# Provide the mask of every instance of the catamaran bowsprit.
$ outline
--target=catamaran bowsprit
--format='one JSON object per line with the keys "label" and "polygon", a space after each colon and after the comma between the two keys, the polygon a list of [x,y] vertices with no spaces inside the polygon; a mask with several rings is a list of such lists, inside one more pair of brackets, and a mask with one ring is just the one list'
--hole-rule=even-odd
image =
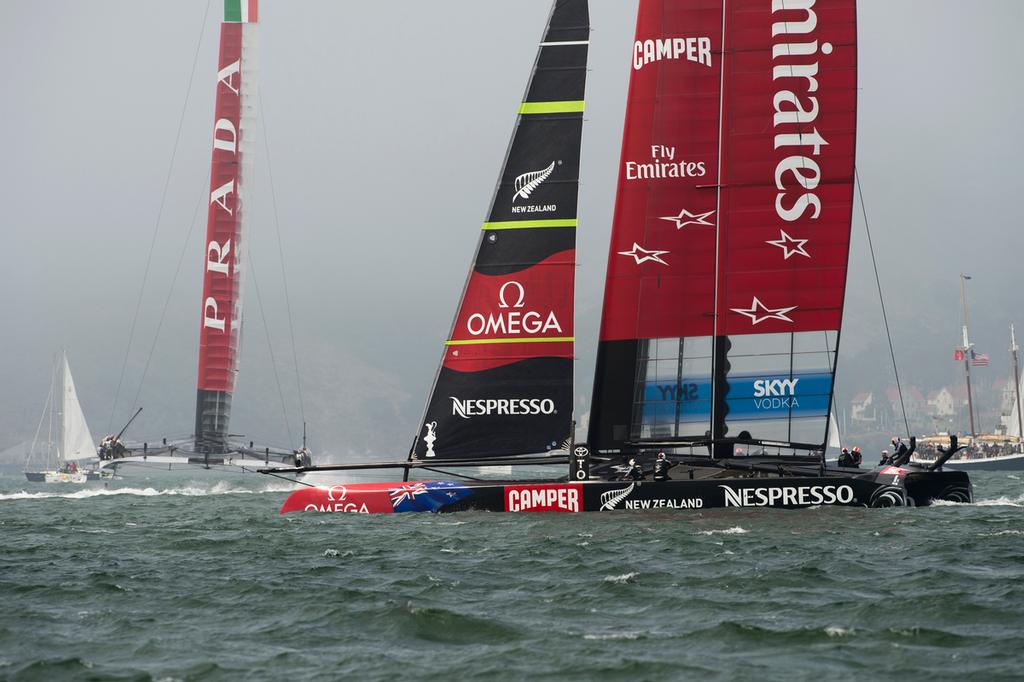
{"label": "catamaran bowsprit", "polygon": [[[965,473],[909,464],[913,444],[889,466],[868,470],[827,466],[824,460],[846,283],[853,200],[857,81],[855,0],[640,0],[611,241],[587,444],[573,443],[573,299],[578,190],[590,14],[586,0],[555,0],[487,220],[416,439],[406,461],[322,467],[318,470],[402,469],[402,481],[303,488],[291,494],[281,510],[379,513],[476,509],[496,511],[604,511],[613,509],[925,505],[936,499],[970,501],[972,485]],[[466,468],[508,467],[525,472],[553,463],[569,470],[556,477],[496,481],[465,474]],[[671,478],[649,476],[668,467],[654,458],[666,451]],[[453,480],[410,480],[424,471]],[[310,468],[267,470],[278,475]]]}

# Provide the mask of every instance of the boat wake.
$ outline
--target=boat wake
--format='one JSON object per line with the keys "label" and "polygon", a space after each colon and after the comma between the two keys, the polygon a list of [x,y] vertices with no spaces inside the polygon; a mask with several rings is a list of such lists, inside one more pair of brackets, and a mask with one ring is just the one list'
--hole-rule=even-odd
{"label": "boat wake", "polygon": [[629,572],[629,573],[613,576],[605,576],[603,580],[606,582],[617,584],[624,584],[634,582],[639,575],[637,572]]}
{"label": "boat wake", "polygon": [[170,496],[199,497],[222,495],[250,495],[270,493],[290,492],[297,486],[282,483],[269,484],[259,488],[238,488],[226,483],[221,482],[209,487],[187,486],[166,489],[125,487],[121,488],[86,489],[69,492],[28,492],[23,490],[15,493],[0,493],[0,501],[11,500],[56,499],[84,499],[124,495],[146,497]]}
{"label": "boat wake", "polygon": [[950,501],[934,500],[931,503],[936,506],[975,506],[990,507],[995,506],[1024,507],[1024,495],[1013,498],[1005,496],[989,499],[975,500],[974,502],[967,504]]}
{"label": "boat wake", "polygon": [[710,530],[701,531],[697,534],[704,535],[726,534],[728,535],[749,533],[750,531],[738,526],[737,526],[726,529]]}

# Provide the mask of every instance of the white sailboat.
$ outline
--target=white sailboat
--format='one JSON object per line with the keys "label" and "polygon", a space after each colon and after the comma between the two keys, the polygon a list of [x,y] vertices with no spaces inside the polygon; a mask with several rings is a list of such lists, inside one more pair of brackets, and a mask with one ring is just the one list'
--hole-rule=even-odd
{"label": "white sailboat", "polygon": [[[85,461],[97,459],[96,446],[82,410],[70,369],[66,352],[62,352],[60,358],[51,375],[50,388],[44,410],[39,422],[26,463],[25,475],[30,482],[61,483],[84,483],[88,480],[109,479],[113,477],[112,472],[101,472],[85,465]],[[38,455],[42,462],[42,470],[33,470],[32,466]],[[48,424],[45,443],[40,440],[44,423]]]}

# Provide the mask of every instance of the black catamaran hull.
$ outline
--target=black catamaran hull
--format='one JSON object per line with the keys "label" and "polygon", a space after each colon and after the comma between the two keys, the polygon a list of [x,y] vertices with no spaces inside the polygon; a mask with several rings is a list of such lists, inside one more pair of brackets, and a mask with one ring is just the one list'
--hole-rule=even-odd
{"label": "black catamaran hull", "polygon": [[568,512],[634,510],[695,510],[717,508],[750,508],[763,507],[793,509],[820,506],[864,506],[868,507],[925,506],[936,500],[970,503],[973,491],[967,474],[955,471],[925,472],[891,467],[852,475],[836,472],[826,476],[742,477],[716,478],[700,480],[547,482],[472,482],[440,481],[344,484],[300,489],[291,494],[281,509],[282,514],[299,511],[365,513],[370,514],[420,511],[443,512],[472,510],[500,512]]}

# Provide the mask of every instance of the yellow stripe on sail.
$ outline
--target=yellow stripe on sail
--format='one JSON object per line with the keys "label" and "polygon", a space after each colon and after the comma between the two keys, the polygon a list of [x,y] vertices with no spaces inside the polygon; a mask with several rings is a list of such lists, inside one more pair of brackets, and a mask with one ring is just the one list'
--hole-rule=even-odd
{"label": "yellow stripe on sail", "polygon": [[519,113],[524,115],[541,114],[572,113],[580,113],[584,112],[585,100],[578,100],[574,101],[534,102],[522,102]]}
{"label": "yellow stripe on sail", "polygon": [[486,339],[450,340],[444,342],[446,346],[479,345],[492,344],[527,343],[557,343],[574,342],[574,337],[530,337],[526,338],[508,338]]}
{"label": "yellow stripe on sail", "polygon": [[516,229],[539,228],[554,228],[577,227],[577,219],[556,219],[554,220],[531,220],[515,221],[493,222],[484,222],[482,228],[484,230],[501,230]]}

